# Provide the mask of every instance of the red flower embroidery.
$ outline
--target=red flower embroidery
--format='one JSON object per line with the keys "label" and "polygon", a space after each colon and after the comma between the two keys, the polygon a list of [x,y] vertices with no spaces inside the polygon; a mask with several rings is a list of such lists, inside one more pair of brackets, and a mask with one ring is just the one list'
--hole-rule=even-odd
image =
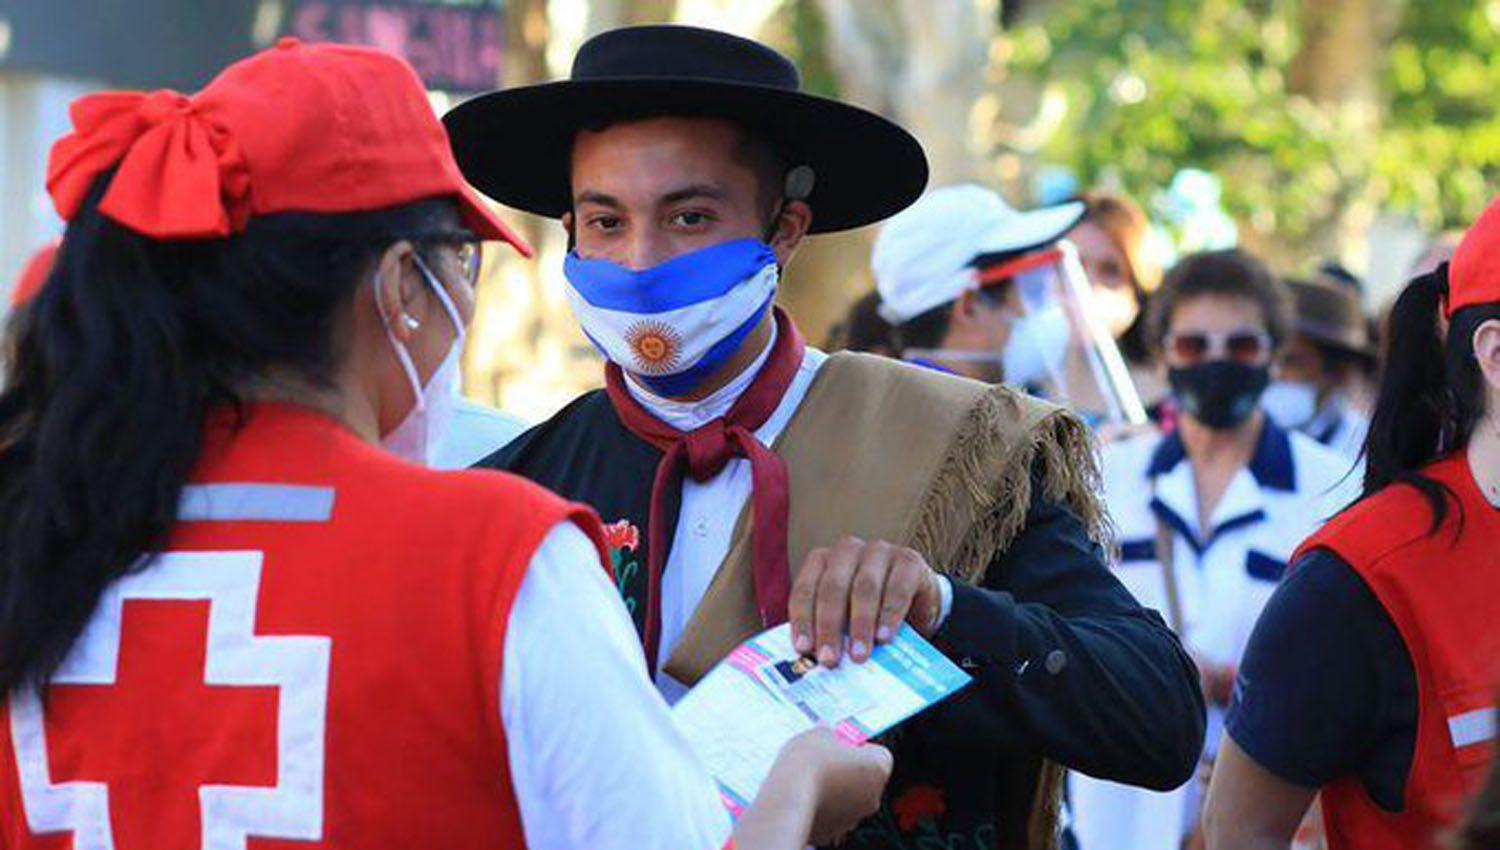
{"label": "red flower embroidery", "polygon": [[606,546],[612,550],[620,550],[635,551],[639,544],[639,530],[628,520],[622,519],[603,527]]}
{"label": "red flower embroidery", "polygon": [[904,832],[910,832],[923,822],[938,819],[945,813],[946,807],[942,790],[931,785],[916,785],[907,789],[891,803],[891,810],[897,817],[899,829]]}

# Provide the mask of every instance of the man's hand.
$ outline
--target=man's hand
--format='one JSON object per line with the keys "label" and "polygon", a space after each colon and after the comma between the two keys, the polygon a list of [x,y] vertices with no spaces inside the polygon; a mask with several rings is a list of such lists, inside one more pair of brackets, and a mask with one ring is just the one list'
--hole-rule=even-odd
{"label": "man's hand", "polygon": [[790,594],[789,614],[795,648],[806,655],[814,652],[823,666],[834,667],[842,656],[844,634],[849,635],[851,659],[861,663],[868,659],[875,644],[890,641],[904,619],[926,637],[936,629],[941,608],[939,578],[917,551],[882,541],[868,541],[848,536],[830,548],[814,549],[807,555]]}

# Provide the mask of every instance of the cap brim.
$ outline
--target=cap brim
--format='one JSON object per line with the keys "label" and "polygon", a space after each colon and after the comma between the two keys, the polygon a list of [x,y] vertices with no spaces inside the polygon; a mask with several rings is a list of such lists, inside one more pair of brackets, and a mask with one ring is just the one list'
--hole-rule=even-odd
{"label": "cap brim", "polygon": [[456,159],[467,180],[486,195],[505,205],[548,217],[558,217],[571,209],[570,160],[573,140],[580,130],[610,121],[646,115],[698,116],[730,120],[764,134],[793,165],[809,165],[816,175],[808,202],[814,212],[810,233],[846,230],[883,220],[914,202],[926,186],[929,166],[919,143],[904,129],[877,114],[847,104],[794,91],[705,80],[613,79],[557,82],[493,92],[470,99],[443,116]]}
{"label": "cap brim", "polygon": [[459,211],[464,224],[479,237],[487,241],[503,241],[515,248],[523,257],[530,258],[535,256],[534,249],[517,233],[511,228],[470,188],[463,186],[458,197]]}
{"label": "cap brim", "polygon": [[1071,201],[1054,206],[1041,208],[1018,213],[980,240],[977,256],[1006,254],[1028,251],[1055,242],[1063,237],[1077,225],[1086,212],[1086,205],[1081,201]]}

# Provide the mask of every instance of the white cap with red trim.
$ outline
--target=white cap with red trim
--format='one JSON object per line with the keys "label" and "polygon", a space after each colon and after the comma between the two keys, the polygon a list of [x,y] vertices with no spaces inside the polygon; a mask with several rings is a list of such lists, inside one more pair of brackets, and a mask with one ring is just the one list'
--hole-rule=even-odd
{"label": "white cap with red trim", "polygon": [[975,259],[985,255],[1011,254],[1049,246],[1072,229],[1085,213],[1084,203],[1076,201],[1029,211],[1019,211],[1010,207],[996,192],[975,184],[962,184],[933,190],[886,222],[877,238],[872,255],[872,268],[881,301],[879,312],[889,323],[900,324],[958,298],[965,291],[981,286],[974,265]]}

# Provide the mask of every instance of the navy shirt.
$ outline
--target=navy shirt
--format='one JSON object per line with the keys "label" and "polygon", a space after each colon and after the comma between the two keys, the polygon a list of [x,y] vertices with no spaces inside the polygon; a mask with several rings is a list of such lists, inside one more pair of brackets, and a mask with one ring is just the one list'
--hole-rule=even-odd
{"label": "navy shirt", "polygon": [[1290,783],[1309,788],[1322,787],[1343,776],[1358,775],[1372,800],[1386,811],[1401,811],[1417,737],[1418,694],[1414,667],[1400,632],[1368,586],[1345,562],[1327,550],[1316,550],[1300,560],[1271,598],[1258,621],[1243,658],[1227,723],[1228,735],[1258,764]]}

